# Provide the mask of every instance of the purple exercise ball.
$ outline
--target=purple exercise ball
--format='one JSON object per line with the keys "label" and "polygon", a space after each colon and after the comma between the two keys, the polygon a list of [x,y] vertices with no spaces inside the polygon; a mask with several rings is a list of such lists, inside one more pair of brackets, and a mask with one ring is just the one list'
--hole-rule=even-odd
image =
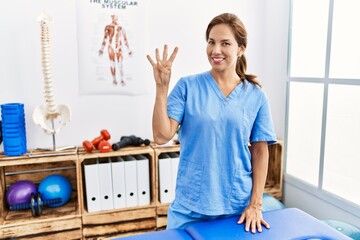
{"label": "purple exercise ball", "polygon": [[32,182],[27,180],[22,180],[17,182],[16,182],[9,187],[6,193],[6,199],[8,206],[9,206],[17,204],[30,203],[31,195],[33,192],[36,197],[37,193],[37,189],[36,185]]}

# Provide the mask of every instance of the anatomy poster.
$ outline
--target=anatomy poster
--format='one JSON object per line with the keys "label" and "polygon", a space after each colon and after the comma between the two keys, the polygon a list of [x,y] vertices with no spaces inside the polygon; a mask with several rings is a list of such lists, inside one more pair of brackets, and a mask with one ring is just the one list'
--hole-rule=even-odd
{"label": "anatomy poster", "polygon": [[100,0],[82,0],[77,2],[77,25],[79,80],[80,94],[114,94],[137,95],[146,93],[144,70],[146,66],[145,40],[146,38],[146,9],[142,1]]}

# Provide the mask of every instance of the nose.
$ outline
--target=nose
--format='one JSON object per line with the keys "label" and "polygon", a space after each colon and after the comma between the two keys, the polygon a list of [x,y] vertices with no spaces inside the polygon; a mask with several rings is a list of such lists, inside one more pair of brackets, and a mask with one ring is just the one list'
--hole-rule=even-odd
{"label": "nose", "polygon": [[212,52],[213,54],[217,54],[221,53],[221,45],[219,44],[214,44],[213,47]]}

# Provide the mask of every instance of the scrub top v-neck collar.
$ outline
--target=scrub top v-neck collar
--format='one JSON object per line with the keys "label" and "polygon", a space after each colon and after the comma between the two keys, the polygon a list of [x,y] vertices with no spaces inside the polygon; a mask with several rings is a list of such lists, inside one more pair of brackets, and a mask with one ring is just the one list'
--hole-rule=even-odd
{"label": "scrub top v-neck collar", "polygon": [[209,70],[206,75],[207,80],[208,79],[211,86],[218,97],[221,100],[225,102],[228,102],[237,97],[240,93],[242,89],[243,85],[243,81],[242,81],[232,90],[228,96],[225,96],[223,92],[221,90],[219,86],[214,78],[211,74]]}

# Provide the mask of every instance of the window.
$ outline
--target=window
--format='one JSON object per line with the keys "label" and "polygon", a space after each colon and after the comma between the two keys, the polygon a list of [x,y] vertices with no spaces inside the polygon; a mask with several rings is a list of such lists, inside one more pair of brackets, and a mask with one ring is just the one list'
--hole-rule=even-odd
{"label": "window", "polygon": [[360,21],[360,0],[292,0],[291,19],[289,34],[289,64],[287,118],[286,145],[286,174],[292,176],[298,184],[311,187],[310,191],[319,196],[325,196],[351,210],[355,209],[359,214],[360,198],[360,67],[360,32],[357,25]]}
{"label": "window", "polygon": [[301,179],[314,185],[317,185],[319,174],[319,165],[321,141],[322,110],[323,98],[323,85],[318,83],[311,83],[291,82],[290,85],[289,118],[288,135],[287,160],[287,172]]}
{"label": "window", "polygon": [[290,75],[296,77],[324,77],[325,69],[325,65],[327,33],[328,11],[328,7],[327,0],[318,0],[314,1],[308,0],[302,1],[293,1],[292,27],[291,50],[291,62]]}
{"label": "window", "polygon": [[328,95],[327,125],[326,130],[324,159],[323,176],[323,189],[338,195],[359,205],[360,205],[360,153],[359,149],[360,139],[360,86],[346,85],[337,85],[333,84],[329,86]]}
{"label": "window", "polygon": [[332,27],[331,48],[330,69],[329,74],[331,78],[343,78],[360,79],[360,62],[359,58],[360,50],[360,34],[359,27],[360,17],[359,13],[360,7],[360,0],[336,0],[334,4]]}

